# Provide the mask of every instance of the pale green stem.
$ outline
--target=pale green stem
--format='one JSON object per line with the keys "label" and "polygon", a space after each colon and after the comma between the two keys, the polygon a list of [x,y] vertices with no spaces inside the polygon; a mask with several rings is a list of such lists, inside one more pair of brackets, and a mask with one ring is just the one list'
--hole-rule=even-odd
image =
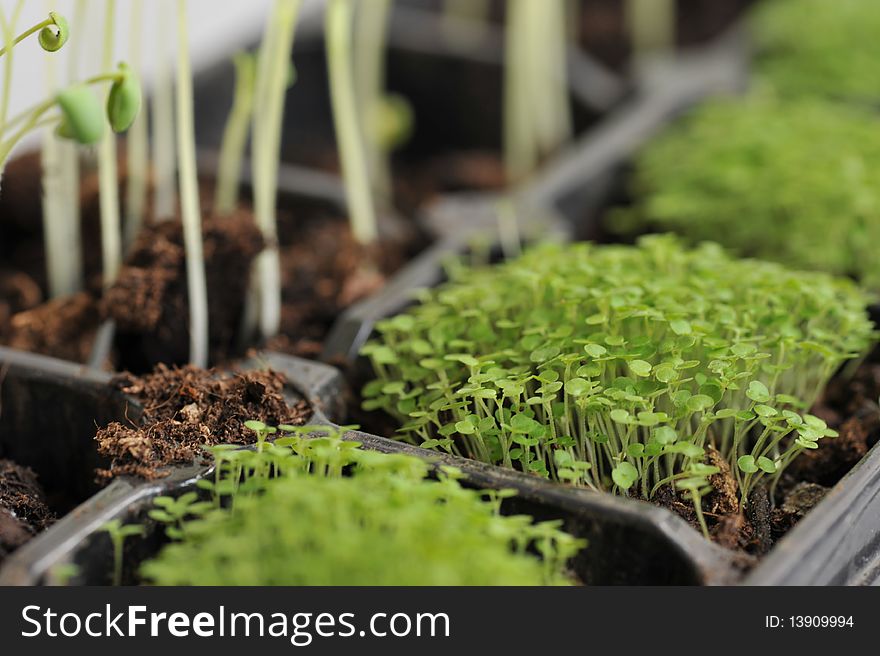
{"label": "pale green stem", "polygon": [[[108,129],[104,133],[98,149],[98,162],[101,235],[103,266],[103,283],[105,288],[110,286],[117,278],[122,259],[120,225],[120,210],[118,181],[116,139],[113,131]],[[115,21],[115,0],[107,0],[103,49],[103,70],[111,70],[113,63],[113,41]]]}
{"label": "pale green stem", "polygon": [[373,243],[378,237],[374,203],[371,194],[367,157],[360,131],[355,94],[352,55],[353,0],[329,0],[326,11],[326,39],[332,104],[335,130],[345,184],[349,216],[354,237],[361,244]]}
{"label": "pale green stem", "polygon": [[189,306],[190,350],[190,362],[199,367],[206,367],[208,363],[208,339],[209,335],[207,291],[201,229],[201,216],[196,162],[192,78],[187,28],[187,0],[178,0],[177,8],[178,22],[177,106],[177,139],[181,212],[186,260],[187,282]]}
{"label": "pale green stem", "polygon": [[517,184],[527,177],[536,167],[538,162],[537,139],[534,129],[533,110],[532,106],[537,99],[530,97],[529,73],[531,67],[529,41],[529,0],[507,0],[507,21],[505,43],[503,140],[505,168],[509,184]]}
{"label": "pale green stem", "polygon": [[376,201],[388,205],[391,201],[391,177],[389,159],[386,144],[382,144],[376,126],[376,117],[381,110],[385,92],[386,82],[385,47],[391,7],[391,0],[375,0],[367,5],[361,5],[357,17],[355,45],[357,52],[355,59],[358,104],[361,109],[362,134],[366,144],[369,171]]}
{"label": "pale green stem", "polygon": [[[124,229],[124,244],[129,247],[141,229],[145,215],[148,181],[148,119],[145,105],[128,131],[126,152],[127,163],[126,195]],[[142,74],[142,33],[144,17],[144,0],[132,0],[132,20],[130,33],[131,43],[130,66],[133,72],[139,76]]]}
{"label": "pale green stem", "polygon": [[160,8],[159,14],[160,26],[158,36],[156,60],[157,64],[153,95],[151,100],[152,128],[152,154],[154,191],[153,212],[156,221],[172,219],[175,213],[175,173],[176,169],[175,146],[174,103],[173,76],[170,59],[167,55],[167,39],[173,27],[169,14]]}
{"label": "pale green stem", "polygon": [[[444,0],[442,23],[445,38],[451,41],[457,41],[459,45],[464,47],[477,45],[488,27],[488,23],[491,5],[490,0]],[[460,28],[464,23],[475,29],[464,33]]]}
{"label": "pale green stem", "polygon": [[[10,99],[13,68],[13,48],[15,37],[14,31],[24,4],[24,0],[18,0],[8,20],[4,11],[0,7],[0,28],[2,28],[4,48],[8,52],[4,60],[4,72],[2,92],[0,96],[0,136],[5,132]],[[0,166],[0,176],[2,176],[2,166]]]}
{"label": "pale green stem", "polygon": [[234,59],[236,80],[233,105],[225,127],[219,159],[213,212],[222,216],[230,215],[237,207],[242,164],[252,117],[255,97],[255,56],[249,53],[239,53]]}
{"label": "pale green stem", "polygon": [[267,24],[263,43],[260,52],[257,73],[257,97],[262,100],[254,116],[253,133],[254,141],[253,146],[254,204],[256,220],[267,245],[256,261],[260,293],[259,302],[259,317],[260,331],[263,338],[273,337],[279,331],[281,315],[281,297],[280,264],[277,239],[276,196],[281,133],[284,103],[289,77],[289,63],[301,0],[276,0],[272,13]]}
{"label": "pale green stem", "polygon": [[626,11],[626,17],[634,53],[637,59],[659,53],[664,54],[672,51],[675,44],[675,30],[676,8],[675,0],[627,0]]}
{"label": "pale green stem", "polygon": [[[73,150],[74,158],[76,151],[72,144],[63,142],[50,129],[43,133],[43,143],[41,156],[43,199],[42,203],[44,246],[46,259],[48,292],[51,299],[73,294],[81,290],[82,280],[81,259],[79,255],[79,221],[78,202],[74,203],[74,207],[69,205],[71,195],[67,186],[70,181],[64,170],[65,154]],[[49,95],[53,97],[57,91],[57,76],[55,59],[50,55],[46,57],[46,76]]]}

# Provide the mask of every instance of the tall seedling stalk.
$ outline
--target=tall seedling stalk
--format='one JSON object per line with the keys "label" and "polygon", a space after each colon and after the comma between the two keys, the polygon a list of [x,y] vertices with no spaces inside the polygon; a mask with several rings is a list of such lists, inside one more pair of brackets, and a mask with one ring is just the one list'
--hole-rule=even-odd
{"label": "tall seedling stalk", "polygon": [[[126,247],[130,246],[142,226],[145,211],[148,180],[148,119],[146,111],[143,111],[134,122],[129,132],[126,145],[127,167],[125,212],[124,223],[124,243]],[[137,75],[141,75],[142,45],[141,35],[144,16],[144,0],[132,0],[132,10],[130,39],[131,51],[131,66]]]}
{"label": "tall seedling stalk", "polygon": [[[121,243],[120,208],[118,188],[118,180],[116,138],[112,132],[106,131],[99,146],[98,155],[101,236],[103,267],[103,284],[107,288],[116,280],[122,259]],[[102,66],[105,70],[109,70],[113,61],[115,14],[116,0],[106,0],[106,6],[103,47]]]}
{"label": "tall seedling stalk", "polygon": [[238,203],[238,193],[243,159],[254,107],[256,72],[256,58],[254,54],[240,51],[233,59],[236,79],[233,106],[225,127],[219,159],[213,211],[216,215],[227,216],[234,211]]}
{"label": "tall seedling stalk", "polygon": [[190,362],[199,367],[206,367],[208,363],[208,340],[209,336],[207,291],[201,229],[201,215],[196,164],[192,82],[187,27],[187,0],[178,0],[177,8],[178,22],[177,107],[177,152],[179,164],[179,181],[184,242],[186,258],[190,332]]}
{"label": "tall seedling stalk", "polygon": [[160,28],[158,32],[155,84],[151,103],[152,123],[152,152],[154,192],[153,211],[155,220],[160,221],[171,219],[175,213],[176,196],[175,191],[175,176],[176,164],[175,153],[174,96],[171,60],[167,53],[167,36],[174,27],[168,12],[163,10],[160,3],[159,16]]}
{"label": "tall seedling stalk", "polygon": [[353,234],[357,241],[363,244],[373,243],[377,237],[375,209],[371,195],[368,162],[360,129],[355,94],[355,86],[352,63],[353,0],[329,0],[326,11],[326,38],[331,94],[335,129],[345,183],[348,208]]}
{"label": "tall seedling stalk", "polygon": [[676,0],[628,0],[626,7],[626,17],[634,54],[636,59],[642,59],[650,55],[668,53],[673,50],[675,42]]}
{"label": "tall seedling stalk", "polygon": [[527,0],[508,0],[505,54],[504,111],[504,156],[508,182],[518,184],[536,168],[542,155],[553,151],[570,137],[572,129],[566,82],[566,31],[565,6],[562,0],[556,0],[538,3]]}
{"label": "tall seedling stalk", "polygon": [[259,296],[259,325],[262,338],[268,338],[278,333],[281,316],[281,285],[275,208],[281,133],[285,93],[290,76],[290,57],[301,0],[276,0],[265,31],[258,62],[256,88],[257,97],[262,101],[254,113],[253,124],[253,168],[255,217],[267,245],[256,261]]}
{"label": "tall seedling stalk", "polygon": [[391,177],[388,156],[388,144],[384,142],[381,125],[387,101],[385,94],[385,48],[391,5],[391,0],[375,0],[367,5],[362,3],[359,7],[355,44],[357,51],[355,62],[358,69],[356,78],[358,102],[361,109],[362,132],[366,145],[369,171],[376,201],[385,204],[390,203],[391,194]]}
{"label": "tall seedling stalk", "polygon": [[[80,231],[79,192],[79,155],[76,144],[60,138],[50,130],[43,132],[43,145],[40,159],[43,170],[43,233],[45,241],[46,265],[46,277],[50,299],[78,293],[83,287],[82,242]],[[58,89],[58,74],[54,59],[50,54],[46,59],[46,78],[49,94],[54,95]],[[68,83],[77,78],[78,39],[74,39],[69,49]],[[73,25],[78,26],[83,25],[84,9],[84,0],[78,0],[74,10]],[[51,11],[51,0],[47,3],[47,12]]]}

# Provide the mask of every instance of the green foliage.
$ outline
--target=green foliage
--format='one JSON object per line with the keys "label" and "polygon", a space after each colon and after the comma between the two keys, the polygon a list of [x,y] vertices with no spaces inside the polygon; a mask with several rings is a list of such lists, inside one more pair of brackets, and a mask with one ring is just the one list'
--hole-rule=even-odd
{"label": "green foliage", "polygon": [[880,30],[880,4],[874,0],[775,0],[761,3],[755,13],[752,25],[759,50],[758,71],[785,95],[817,95],[849,100],[875,102],[880,96],[876,68],[880,55],[880,41],[876,38]]}
{"label": "green foliage", "polygon": [[784,101],[759,92],[743,100],[726,99],[706,103],[647,146],[636,160],[634,191],[638,200],[635,208],[623,210],[612,216],[615,230],[640,232],[654,228],[675,231],[694,243],[706,240],[717,241],[741,255],[777,261],[794,267],[855,276],[870,287],[880,287],[880,271],[875,252],[880,239],[880,123],[873,114],[853,108],[814,100]]}
{"label": "green foliage", "polygon": [[111,86],[107,101],[107,117],[114,132],[120,133],[129,129],[138,115],[142,102],[141,86],[137,76],[127,64],[120,62],[117,75]]}
{"label": "green foliage", "polygon": [[[161,585],[523,585],[566,584],[565,562],[580,549],[583,543],[560,530],[557,522],[534,523],[528,516],[500,516],[499,504],[509,491],[483,493],[461,487],[456,470],[443,471],[438,480],[428,480],[429,464],[420,458],[363,451],[356,442],[341,440],[343,432],[323,427],[278,426],[280,437],[260,450],[246,450],[222,446],[210,448],[216,460],[215,480],[203,480],[199,486],[212,494],[215,503],[198,502],[195,493],[187,493],[176,500],[161,496],[150,516],[174,529],[168,534],[175,540],[141,568],[146,579]],[[541,561],[530,552],[531,547],[542,555]],[[264,433],[265,426],[252,428]]]}
{"label": "green foliage", "polygon": [[101,530],[108,533],[112,543],[114,559],[113,580],[113,585],[117,586],[121,585],[123,557],[123,548],[125,540],[130,537],[143,535],[144,531],[144,527],[136,524],[131,524],[123,525],[120,519],[113,519],[102,525]]}
{"label": "green foliage", "polygon": [[[761,476],[777,476],[799,452],[834,434],[820,419],[805,413],[840,364],[865,352],[873,335],[863,295],[852,282],[817,273],[797,273],[772,263],[732,259],[713,243],[688,251],[671,235],[644,237],[637,246],[551,245],[536,246],[519,259],[494,267],[452,269],[450,282],[425,294],[421,305],[377,325],[381,337],[364,348],[378,377],[364,388],[365,410],[385,409],[400,422],[402,437],[424,446],[588,487],[649,497],[663,484],[672,483],[698,493],[717,469],[703,464],[707,447],[713,446],[732,464],[744,498]],[[759,470],[736,466],[741,455],[754,458]]]}
{"label": "green foliage", "polygon": [[100,141],[104,131],[105,117],[99,102],[90,88],[84,84],[77,84],[64,89],[57,94],[56,100],[61,113],[61,119],[56,128],[57,136],[87,145],[94,144]]}

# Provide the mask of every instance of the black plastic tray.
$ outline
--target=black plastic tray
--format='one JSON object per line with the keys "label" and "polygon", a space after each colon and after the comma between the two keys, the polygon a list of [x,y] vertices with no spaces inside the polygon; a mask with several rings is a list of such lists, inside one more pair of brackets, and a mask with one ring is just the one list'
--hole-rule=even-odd
{"label": "black plastic tray", "polygon": [[[681,519],[667,511],[644,504],[554,485],[527,475],[458,458],[450,457],[353,430],[345,437],[360,441],[368,449],[391,453],[407,453],[428,459],[437,465],[457,466],[465,475],[466,484],[482,489],[514,489],[519,493],[502,505],[503,512],[528,513],[539,519],[562,519],[567,530],[591,542],[570,564],[577,575],[586,584],[728,584],[736,571],[736,556],[705,541]],[[99,528],[110,519],[141,523],[148,529],[144,538],[131,538],[126,544],[123,573],[130,581],[140,561],[155,553],[162,542],[162,529],[145,516],[157,495],[178,495],[194,489],[196,481],[212,472],[210,464],[171,468],[168,477],[153,482],[121,477],[74,509],[54,525],[11,555],[0,570],[0,585],[52,584],[63,566],[74,563],[79,571],[69,582],[73,584],[108,584],[113,561],[109,536]],[[309,400],[315,412],[311,422],[328,424],[340,414],[339,401],[342,377],[334,368],[304,360],[265,352],[252,360],[252,366],[268,366],[287,375],[290,396]],[[9,380],[54,385],[75,390],[88,386],[108,395],[107,375],[75,369],[46,357],[0,351],[0,362],[7,363]],[[94,424],[90,430],[80,429],[78,438],[85,443],[94,433]],[[117,411],[126,397],[115,391]],[[0,436],[0,445],[10,438],[5,431]],[[59,397],[58,404],[65,407],[71,401]]]}

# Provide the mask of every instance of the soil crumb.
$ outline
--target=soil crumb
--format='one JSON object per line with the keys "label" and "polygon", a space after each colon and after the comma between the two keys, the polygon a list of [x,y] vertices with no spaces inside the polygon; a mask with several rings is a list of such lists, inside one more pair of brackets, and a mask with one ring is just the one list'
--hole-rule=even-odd
{"label": "soil crumb", "polygon": [[105,482],[116,476],[129,475],[153,480],[167,474],[161,470],[170,465],[192,463],[202,454],[202,447],[221,443],[246,444],[254,442],[254,434],[244,427],[244,422],[254,419],[271,425],[286,424],[301,425],[309,418],[310,412],[305,401],[289,407],[282,394],[285,379],[283,375],[270,371],[254,371],[231,373],[199,369],[193,366],[170,367],[160,363],[152,373],[142,376],[123,374],[114,380],[115,386],[138,400],[144,411],[137,425],[128,426],[115,422],[97,431],[96,439],[99,453],[110,460],[109,468],[98,470],[98,482]]}
{"label": "soil crumb", "polygon": [[0,459],[0,562],[15,550],[51,524],[55,519],[55,514],[48,508],[44,493],[38,482],[36,474],[29,468],[18,465],[7,459]]}

